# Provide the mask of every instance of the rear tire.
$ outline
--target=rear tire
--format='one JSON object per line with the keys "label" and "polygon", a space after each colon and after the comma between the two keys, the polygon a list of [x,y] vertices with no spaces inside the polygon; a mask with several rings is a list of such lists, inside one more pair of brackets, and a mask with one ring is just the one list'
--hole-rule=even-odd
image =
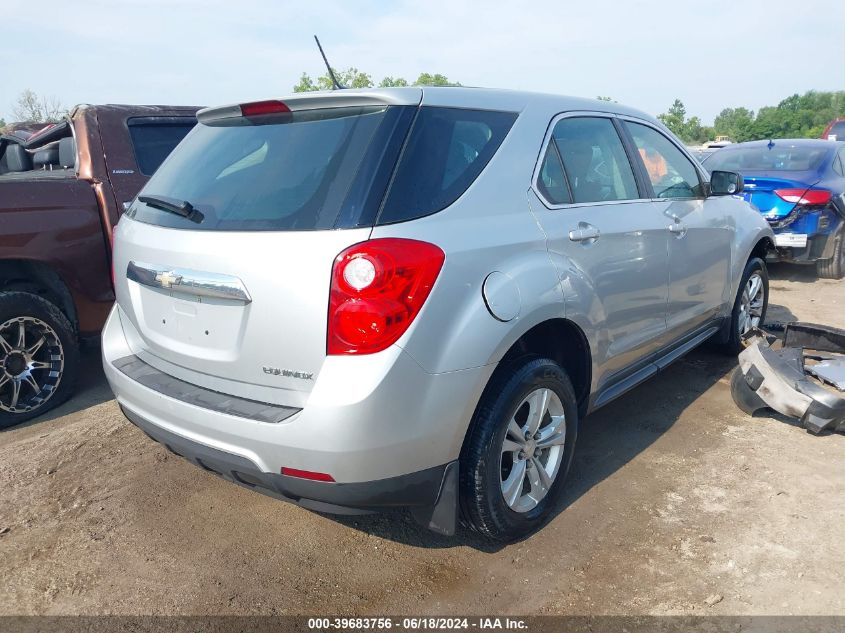
{"label": "rear tire", "polygon": [[[752,327],[762,327],[764,323],[768,305],[769,291],[769,280],[766,266],[763,260],[757,257],[752,257],[747,263],[743,272],[731,316],[729,337],[721,347],[724,352],[731,355],[736,355],[743,349],[742,335]],[[760,281],[758,292],[763,294],[761,299],[757,293],[746,302],[746,293],[749,289],[749,281],[753,277]]]}
{"label": "rear tire", "polygon": [[842,279],[845,274],[845,241],[845,226],[838,229],[834,235],[834,248],[832,257],[827,259],[819,260],[816,262],[817,274],[819,278],[836,279]]}
{"label": "rear tire", "polygon": [[574,451],[578,425],[578,407],[574,391],[566,372],[552,360],[535,356],[526,356],[497,371],[484,393],[475,414],[462,450],[460,468],[460,502],[463,521],[474,530],[496,541],[511,542],[529,535],[547,521],[561,496]]}
{"label": "rear tire", "polygon": [[77,376],[79,348],[76,334],[68,319],[55,305],[34,293],[16,292],[0,292],[0,378],[0,429],[12,426],[39,416],[67,400],[73,392]]}

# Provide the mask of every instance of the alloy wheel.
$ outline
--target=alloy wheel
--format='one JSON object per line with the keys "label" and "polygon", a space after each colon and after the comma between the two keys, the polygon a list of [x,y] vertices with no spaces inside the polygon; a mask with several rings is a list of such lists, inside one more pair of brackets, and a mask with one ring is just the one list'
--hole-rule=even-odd
{"label": "alloy wheel", "polygon": [[505,501],[512,510],[521,513],[527,512],[536,507],[548,493],[557,477],[564,454],[564,445],[566,441],[566,422],[562,403],[555,392],[547,388],[539,388],[528,394],[519,405],[510,421],[502,444],[500,465],[501,479],[501,490]]}
{"label": "alloy wheel", "polygon": [[765,301],[765,289],[762,277],[758,272],[754,272],[748,279],[743,290],[740,305],[740,312],[738,316],[738,328],[740,336],[745,334],[752,329],[759,326],[762,318]]}
{"label": "alloy wheel", "polygon": [[0,410],[12,413],[22,413],[32,411],[44,405],[55,392],[61,379],[64,366],[64,358],[62,344],[57,334],[48,324],[34,317],[17,317],[0,324]]}

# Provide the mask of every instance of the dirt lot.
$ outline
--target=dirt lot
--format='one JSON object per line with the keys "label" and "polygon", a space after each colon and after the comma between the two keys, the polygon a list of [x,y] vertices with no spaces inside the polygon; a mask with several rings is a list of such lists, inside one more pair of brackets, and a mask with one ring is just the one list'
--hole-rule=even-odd
{"label": "dirt lot", "polygon": [[[73,400],[42,419],[0,434],[0,614],[338,613],[593,614],[845,614],[845,541],[839,535],[845,514],[845,436],[813,437],[794,425],[766,417],[746,418],[731,403],[728,380],[735,361],[701,349],[666,372],[584,421],[565,507],[542,532],[519,544],[498,549],[465,533],[452,540],[421,531],[405,516],[331,519],[238,488],[173,457],[124,420],[110,397],[95,350],[87,354],[84,386]],[[845,327],[845,282],[816,281],[808,270],[774,267],[769,320],[802,319]]]}

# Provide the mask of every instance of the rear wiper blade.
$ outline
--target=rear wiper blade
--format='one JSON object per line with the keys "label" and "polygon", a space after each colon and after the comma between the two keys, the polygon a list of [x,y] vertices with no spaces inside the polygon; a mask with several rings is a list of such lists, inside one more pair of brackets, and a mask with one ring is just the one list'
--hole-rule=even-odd
{"label": "rear wiper blade", "polygon": [[200,222],[203,218],[203,214],[195,209],[190,202],[162,196],[152,195],[140,195],[138,200],[154,208],[170,212],[195,221]]}

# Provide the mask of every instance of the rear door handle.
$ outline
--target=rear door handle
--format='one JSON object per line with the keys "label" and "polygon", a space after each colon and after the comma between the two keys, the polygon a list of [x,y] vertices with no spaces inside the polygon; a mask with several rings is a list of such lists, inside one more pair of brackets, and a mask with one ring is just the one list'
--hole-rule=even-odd
{"label": "rear door handle", "polygon": [[569,230],[569,239],[572,241],[579,242],[594,241],[600,237],[600,231],[596,227],[589,225],[582,225],[577,229]]}

